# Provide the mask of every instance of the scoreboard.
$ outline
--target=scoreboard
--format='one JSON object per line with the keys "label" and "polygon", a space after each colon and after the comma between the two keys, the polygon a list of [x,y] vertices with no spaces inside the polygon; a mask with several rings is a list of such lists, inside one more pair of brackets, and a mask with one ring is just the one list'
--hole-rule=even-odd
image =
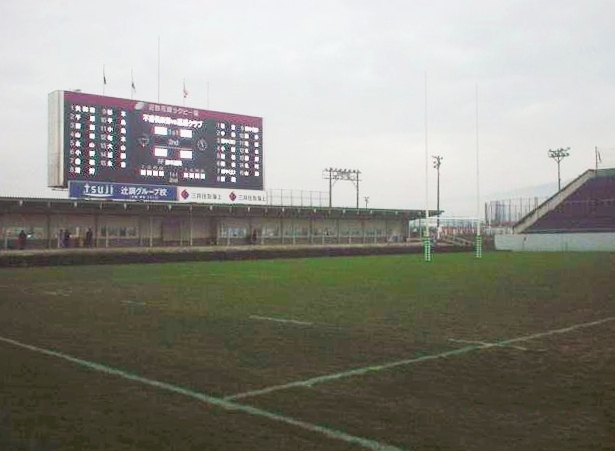
{"label": "scoreboard", "polygon": [[49,124],[48,187],[66,188],[70,182],[100,182],[164,186],[263,190],[263,137],[262,118],[155,103],[68,91],[55,91],[49,94]]}

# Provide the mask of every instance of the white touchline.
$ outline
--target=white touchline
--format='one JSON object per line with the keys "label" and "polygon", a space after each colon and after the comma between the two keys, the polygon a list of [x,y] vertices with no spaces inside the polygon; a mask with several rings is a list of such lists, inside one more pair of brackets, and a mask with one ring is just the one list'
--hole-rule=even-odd
{"label": "white touchline", "polygon": [[523,351],[527,351],[528,349],[524,347],[519,346],[502,344],[498,343],[492,343],[480,341],[468,340],[449,338],[448,341],[464,344],[477,344],[481,345],[485,347],[507,347]]}
{"label": "white touchline", "polygon": [[288,323],[300,325],[311,325],[314,323],[288,319],[276,318],[260,316],[256,315],[251,315],[250,318],[260,320],[261,320],[284,323]]}
{"label": "white touchline", "polygon": [[237,411],[287,424],[313,432],[319,433],[330,438],[359,445],[374,451],[405,451],[400,448],[378,442],[373,440],[351,435],[341,431],[309,423],[247,405],[233,402],[220,398],[210,396],[179,386],[143,377],[126,371],[102,364],[85,360],[60,352],[38,347],[0,336],[0,341],[9,344],[35,352],[65,360],[89,369],[116,376],[150,386],[183,395],[220,408],[231,411]]}
{"label": "white touchline", "polygon": [[[490,348],[490,346],[476,344],[466,346],[461,348],[440,353],[396,361],[378,365],[369,366],[312,378],[267,387],[225,397],[225,400],[234,400],[267,394],[282,390],[299,387],[310,387],[316,384],[337,380],[353,376],[362,375],[372,372],[379,372],[388,369],[418,363],[423,361],[440,359],[456,355],[460,355],[477,350]],[[492,346],[503,345],[508,345],[513,343],[522,342],[557,334],[562,334],[583,328],[591,327],[615,320],[615,316],[591,322],[578,324],[564,328],[551,330],[534,334],[496,342]]]}

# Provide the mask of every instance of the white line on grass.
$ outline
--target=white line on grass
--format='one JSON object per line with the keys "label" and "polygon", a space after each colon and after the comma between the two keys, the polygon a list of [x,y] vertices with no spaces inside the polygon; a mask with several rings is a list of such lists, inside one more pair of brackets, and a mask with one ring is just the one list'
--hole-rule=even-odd
{"label": "white line on grass", "polygon": [[523,351],[527,351],[528,349],[524,347],[511,345],[507,345],[498,343],[492,343],[480,341],[466,340],[461,339],[449,338],[448,340],[452,342],[464,344],[476,344],[481,345],[485,347],[497,347],[495,346],[504,347],[508,347],[519,350]]}
{"label": "white line on grass", "polygon": [[[492,346],[486,346],[482,345],[469,345],[461,348],[440,353],[407,359],[340,372],[268,387],[228,396],[222,399],[230,401],[240,399],[272,393],[273,392],[299,387],[310,387],[316,384],[337,380],[353,376],[362,375],[372,372],[380,372],[387,369],[403,366],[430,360],[435,360],[468,353],[480,349],[487,349]],[[615,316],[591,322],[578,324],[564,328],[551,330],[530,335],[499,341],[492,344],[496,346],[509,345],[513,343],[528,341],[535,339],[557,334],[564,334],[578,329],[590,327],[598,325],[615,320]]]}
{"label": "white line on grass", "polygon": [[145,306],[146,305],[145,302],[135,301],[128,300],[124,300],[120,303],[131,305],[141,306]]}
{"label": "white line on grass", "polygon": [[66,291],[62,290],[60,291],[44,291],[43,294],[55,296],[62,296],[66,297],[70,296],[70,290]]}
{"label": "white line on grass", "polygon": [[250,318],[253,319],[269,321],[275,322],[286,323],[301,325],[311,325],[314,323],[288,319],[276,318],[260,316],[256,315],[251,315]]}
{"label": "white line on grass", "polygon": [[372,440],[348,434],[344,432],[313,424],[246,405],[228,401],[224,399],[210,396],[179,386],[147,378],[102,364],[85,360],[63,353],[38,347],[0,336],[0,341],[35,352],[65,360],[89,369],[116,376],[150,386],[183,395],[220,408],[231,411],[238,411],[279,422],[285,423],[306,430],[319,433],[330,438],[359,445],[365,448],[377,451],[403,451],[402,449]]}

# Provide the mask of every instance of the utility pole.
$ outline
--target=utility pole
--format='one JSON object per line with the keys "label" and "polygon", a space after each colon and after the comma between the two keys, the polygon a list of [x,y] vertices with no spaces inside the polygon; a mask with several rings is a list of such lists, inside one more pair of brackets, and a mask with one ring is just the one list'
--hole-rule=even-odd
{"label": "utility pole", "polygon": [[440,212],[439,214],[440,208],[440,168],[443,157],[441,156],[432,156],[433,162],[433,166],[437,172],[437,205],[436,209],[438,213],[437,214],[437,229],[439,232],[440,218]]}
{"label": "utility pole", "polygon": [[554,150],[548,150],[548,157],[553,159],[557,162],[558,174],[558,192],[561,191],[561,179],[560,164],[562,160],[570,155],[570,148],[562,148]]}
{"label": "utility pole", "polygon": [[358,170],[332,168],[328,168],[323,170],[323,178],[329,180],[329,208],[332,208],[332,192],[333,186],[337,180],[344,180],[352,182],[355,186],[356,190],[356,208],[359,209],[360,207],[359,185],[361,172]]}

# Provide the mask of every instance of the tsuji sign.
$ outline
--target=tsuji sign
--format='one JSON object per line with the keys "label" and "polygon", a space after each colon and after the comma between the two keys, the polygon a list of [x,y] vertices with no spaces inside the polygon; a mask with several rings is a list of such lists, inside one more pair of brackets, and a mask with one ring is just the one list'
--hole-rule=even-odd
{"label": "tsuji sign", "polygon": [[68,181],[69,194],[69,198],[78,199],[94,199],[117,200],[152,201],[175,201],[177,197],[177,187],[146,185],[91,182],[83,181]]}
{"label": "tsuji sign", "polygon": [[177,193],[179,202],[190,203],[226,204],[267,205],[267,200],[265,191],[233,189],[199,188],[188,187],[179,187]]}

